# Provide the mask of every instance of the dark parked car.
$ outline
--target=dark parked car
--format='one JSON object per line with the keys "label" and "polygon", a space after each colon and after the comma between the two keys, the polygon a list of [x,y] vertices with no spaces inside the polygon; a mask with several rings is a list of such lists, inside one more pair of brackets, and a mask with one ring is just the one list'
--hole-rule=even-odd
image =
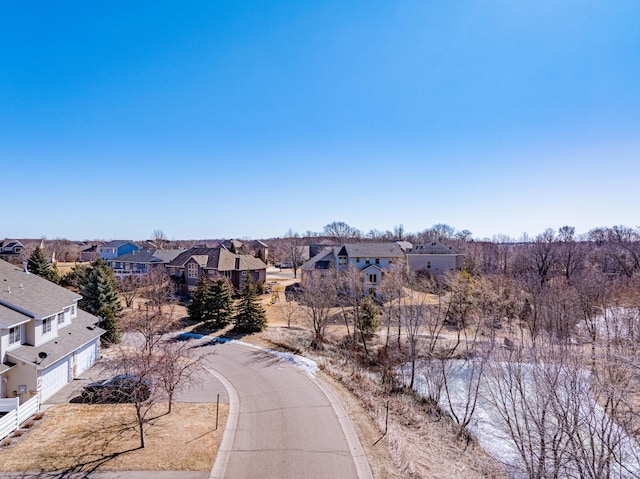
{"label": "dark parked car", "polygon": [[110,379],[91,383],[84,387],[81,393],[82,402],[99,403],[122,402],[135,402],[148,400],[151,394],[152,382],[149,378],[141,378],[135,375],[129,375],[123,374]]}

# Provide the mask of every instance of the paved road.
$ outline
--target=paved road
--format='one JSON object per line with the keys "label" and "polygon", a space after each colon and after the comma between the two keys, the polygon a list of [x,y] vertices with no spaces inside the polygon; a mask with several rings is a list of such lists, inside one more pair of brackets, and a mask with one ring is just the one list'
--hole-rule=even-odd
{"label": "paved road", "polygon": [[[349,420],[340,403],[323,383],[273,355],[260,350],[235,343],[212,343],[206,339],[192,340],[201,352],[210,352],[203,361],[205,369],[200,375],[198,383],[188,390],[180,393],[177,400],[187,402],[213,402],[219,393],[221,402],[230,402],[230,409],[223,440],[211,473],[189,473],[167,471],[157,477],[178,479],[187,478],[230,478],[327,479],[371,479],[371,473],[360,444]],[[81,379],[73,382],[46,402],[52,404],[76,400],[83,385],[92,380],[110,376],[109,371],[93,368]],[[101,479],[156,477],[154,472],[123,472],[113,473],[93,473],[86,477]],[[41,474],[40,478],[59,477],[54,475]]]}
{"label": "paved road", "polygon": [[222,446],[211,477],[244,478],[342,478],[347,479],[358,478],[357,463],[361,478],[370,477],[370,472],[359,443],[339,405],[337,413],[320,385],[300,370],[264,352],[231,343],[224,343],[209,347],[215,350],[215,355],[208,357],[208,366],[213,368],[227,380],[238,395],[237,426],[233,426],[234,417],[230,417],[230,429],[224,433],[232,438],[232,443]]}

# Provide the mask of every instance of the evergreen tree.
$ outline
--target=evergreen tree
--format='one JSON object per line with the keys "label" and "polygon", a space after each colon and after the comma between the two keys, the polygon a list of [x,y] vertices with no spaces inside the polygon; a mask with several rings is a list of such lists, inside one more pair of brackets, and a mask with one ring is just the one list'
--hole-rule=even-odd
{"label": "evergreen tree", "polygon": [[80,293],[83,297],[79,304],[82,309],[94,315],[100,315],[101,308],[108,307],[114,318],[118,318],[123,310],[118,294],[115,275],[113,271],[104,260],[98,259],[78,277],[78,286]]}
{"label": "evergreen tree", "polygon": [[118,325],[116,317],[112,309],[109,305],[103,305],[98,312],[98,315],[103,319],[99,324],[100,327],[106,330],[106,332],[101,339],[106,342],[116,344],[121,341],[120,331]]}
{"label": "evergreen tree", "polygon": [[250,272],[246,271],[246,279],[241,291],[234,318],[234,331],[242,333],[260,332],[266,328],[267,322],[265,311],[258,301],[258,294]]}
{"label": "evergreen tree", "polygon": [[363,334],[373,334],[378,329],[380,320],[379,319],[379,313],[377,305],[369,293],[362,301],[360,305],[360,311],[358,327]]}
{"label": "evergreen tree", "polygon": [[230,287],[226,278],[221,276],[214,281],[211,290],[211,320],[215,327],[221,327],[227,324],[231,321],[233,312],[233,301]]}
{"label": "evergreen tree", "polygon": [[28,271],[53,282],[59,282],[59,277],[56,271],[47,261],[43,253],[42,249],[38,246],[29,258],[27,265]]}
{"label": "evergreen tree", "polygon": [[213,299],[212,294],[212,287],[211,283],[203,271],[196,289],[193,293],[191,300],[187,308],[189,316],[193,319],[199,321],[211,321],[213,317],[212,308]]}

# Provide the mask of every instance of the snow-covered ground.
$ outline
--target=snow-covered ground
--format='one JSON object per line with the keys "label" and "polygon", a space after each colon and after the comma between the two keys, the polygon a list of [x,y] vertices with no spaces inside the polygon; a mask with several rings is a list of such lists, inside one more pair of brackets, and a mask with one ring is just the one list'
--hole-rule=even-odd
{"label": "snow-covered ground", "polygon": [[[520,389],[513,387],[514,374],[501,374],[506,364],[486,362],[483,366],[481,380],[478,373],[481,365],[479,360],[458,360],[446,362],[445,366],[449,396],[442,391],[438,402],[442,409],[459,418],[463,418],[473,396],[473,391],[478,383],[478,394],[474,412],[467,429],[487,452],[507,467],[510,477],[519,479],[531,476],[526,471],[526,464],[506,423],[510,420],[513,427],[516,414],[520,416],[519,426],[527,425],[530,429],[521,436],[520,444],[532,447],[524,453],[531,466],[536,449],[548,448],[545,457],[550,469],[561,470],[559,477],[606,477],[593,473],[581,472],[569,453],[565,449],[561,460],[565,463],[559,467],[553,464],[554,458],[548,443],[557,438],[559,417],[554,415],[558,410],[558,404],[562,407],[563,397],[569,398],[562,390],[555,390],[555,412],[548,403],[543,404],[532,399],[537,393],[531,383]],[[585,461],[598,462],[588,455],[597,455],[598,445],[602,446],[594,436],[608,433],[610,437],[619,437],[614,447],[616,460],[609,461],[609,477],[629,479],[640,477],[640,449],[637,443],[628,437],[622,429],[617,427],[589,395],[588,374],[575,376],[585,382],[577,388],[583,395],[582,399],[572,404],[579,404],[573,411],[580,422],[578,432],[565,434],[558,449],[566,448],[572,439],[579,436],[582,442],[590,443],[585,448]],[[438,364],[430,369],[425,363],[418,365],[413,389],[426,397],[434,397],[429,388],[437,387],[438,381],[432,377],[442,367]],[[531,365],[518,364],[519,378],[531,378],[533,369]],[[408,384],[410,375],[410,364],[398,370],[399,378]],[[510,406],[499,407],[499,391],[507,392],[501,396]],[[541,447],[541,436],[548,444]],[[595,445],[595,452],[588,449]],[[535,422],[540,426],[537,432]]]}
{"label": "snow-covered ground", "polygon": [[261,347],[255,345],[247,342],[221,337],[216,337],[192,333],[181,333],[178,337],[200,339],[222,343],[233,343],[265,352],[273,355],[285,362],[291,364],[310,376],[315,376],[315,375],[319,369],[316,362],[304,357],[287,352],[283,352]]}

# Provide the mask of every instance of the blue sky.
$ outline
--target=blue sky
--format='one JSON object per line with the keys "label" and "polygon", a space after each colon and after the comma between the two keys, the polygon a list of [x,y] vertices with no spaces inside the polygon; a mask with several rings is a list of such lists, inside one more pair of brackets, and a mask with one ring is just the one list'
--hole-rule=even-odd
{"label": "blue sky", "polygon": [[317,232],[330,221],[343,221],[364,231],[404,225],[406,231],[419,231],[442,222],[481,238],[500,233],[516,237],[570,224],[580,233],[598,226],[640,226],[640,1],[594,1],[496,0],[472,1],[295,1],[4,2],[0,8],[0,179],[4,201],[0,223],[0,238],[147,239],[159,228],[171,239],[282,237],[288,229]]}

